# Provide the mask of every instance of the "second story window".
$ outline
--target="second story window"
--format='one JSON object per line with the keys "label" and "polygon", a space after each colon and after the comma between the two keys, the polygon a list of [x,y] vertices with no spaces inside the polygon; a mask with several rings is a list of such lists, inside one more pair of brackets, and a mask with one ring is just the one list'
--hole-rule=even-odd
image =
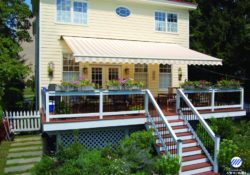
{"label": "second story window", "polygon": [[57,0],[57,21],[59,22],[66,23],[83,24],[87,24],[87,3],[82,0]]}
{"label": "second story window", "polygon": [[155,29],[156,31],[167,32],[171,32],[176,33],[178,30],[178,18],[177,14],[173,13],[168,13],[156,11],[155,14]]}

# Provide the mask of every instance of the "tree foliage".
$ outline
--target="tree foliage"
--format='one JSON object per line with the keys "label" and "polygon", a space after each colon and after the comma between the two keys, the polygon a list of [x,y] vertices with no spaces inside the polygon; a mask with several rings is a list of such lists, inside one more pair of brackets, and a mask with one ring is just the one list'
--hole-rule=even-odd
{"label": "tree foliage", "polygon": [[[202,67],[192,66],[190,68],[190,79],[208,79],[212,81],[219,78],[233,78],[241,80],[245,87],[249,90],[250,80],[249,76],[250,72],[249,66],[250,62],[249,56],[250,54],[250,0],[234,0],[220,1],[195,0],[198,4],[197,10],[192,11],[190,15],[190,25],[191,29],[190,38],[190,47],[193,49],[221,59],[223,59],[223,66],[217,66],[213,67],[209,66]],[[221,74],[215,74],[211,72],[217,72]],[[232,77],[226,75],[232,75]]]}
{"label": "tree foliage", "polygon": [[22,51],[21,44],[23,42],[28,42],[32,40],[27,30],[29,29],[31,25],[29,19],[31,16],[31,12],[27,4],[25,4],[24,0],[1,0],[0,3],[0,103],[2,104],[3,100],[2,98],[5,93],[5,89],[9,87],[7,86],[10,82],[22,80],[24,76],[29,72],[28,67],[24,65],[22,60],[19,54],[20,51]]}

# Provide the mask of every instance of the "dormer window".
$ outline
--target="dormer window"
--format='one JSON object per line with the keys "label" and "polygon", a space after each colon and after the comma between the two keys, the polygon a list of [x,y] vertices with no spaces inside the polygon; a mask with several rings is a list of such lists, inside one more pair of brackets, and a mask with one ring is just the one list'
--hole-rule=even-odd
{"label": "dormer window", "polygon": [[87,4],[85,1],[81,0],[57,0],[57,22],[67,23],[82,24],[87,24]]}
{"label": "dormer window", "polygon": [[178,31],[178,15],[174,13],[169,13],[157,11],[155,13],[155,29],[156,31],[165,32],[170,32],[177,33]]}

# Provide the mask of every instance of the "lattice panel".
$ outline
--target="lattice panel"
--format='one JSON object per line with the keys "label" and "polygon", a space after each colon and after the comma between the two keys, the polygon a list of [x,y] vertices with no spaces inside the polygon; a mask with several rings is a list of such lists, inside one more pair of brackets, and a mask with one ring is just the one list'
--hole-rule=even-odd
{"label": "lattice panel", "polygon": [[78,142],[84,145],[88,148],[98,148],[103,147],[109,144],[116,144],[128,134],[143,129],[140,127],[125,127],[123,128],[111,128],[107,129],[89,130],[80,130],[77,134],[73,134],[73,131],[66,132],[60,133],[60,139],[58,140],[60,144],[66,146],[75,142]]}

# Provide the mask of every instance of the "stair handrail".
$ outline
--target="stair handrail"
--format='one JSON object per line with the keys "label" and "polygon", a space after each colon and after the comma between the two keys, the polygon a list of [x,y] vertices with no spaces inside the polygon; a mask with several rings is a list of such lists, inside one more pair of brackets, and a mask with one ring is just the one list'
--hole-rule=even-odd
{"label": "stair handrail", "polygon": [[[181,96],[185,102],[186,104],[197,117],[200,123],[204,128],[210,137],[211,137],[215,144],[214,151],[214,159],[212,163],[214,168],[214,171],[217,172],[218,172],[218,164],[217,159],[219,151],[220,137],[217,136],[210,127],[201,115],[188,98],[185,94],[182,89],[177,89],[177,106],[178,109],[176,110],[180,110],[180,106],[179,108],[178,106],[179,105],[178,103],[180,103],[180,98],[178,96]],[[205,149],[205,153],[207,152]]]}
{"label": "stair handrail", "polygon": [[[151,92],[147,88],[146,93],[146,97],[148,96],[156,110],[167,128],[172,139],[176,146],[176,155],[178,156],[180,164],[181,164],[182,158],[182,140],[177,138],[177,137],[170,125],[158,104],[155,99]],[[158,136],[160,141],[161,141],[163,147],[164,147],[167,154],[170,155],[170,152],[168,152],[167,146],[158,130],[156,130]],[[157,128],[153,120],[149,114],[147,109],[146,111],[146,115],[150,118],[152,123],[155,129],[156,128]],[[148,105],[149,101],[147,99],[145,103],[147,103]]]}
{"label": "stair handrail", "polygon": [[163,120],[166,125],[168,130],[169,130],[170,134],[176,143],[178,140],[178,139],[176,135],[171,127],[169,123],[165,117],[165,116],[159,106],[152,94],[149,90],[146,90],[147,93],[152,103],[156,109],[157,111],[160,115],[160,116]]}

